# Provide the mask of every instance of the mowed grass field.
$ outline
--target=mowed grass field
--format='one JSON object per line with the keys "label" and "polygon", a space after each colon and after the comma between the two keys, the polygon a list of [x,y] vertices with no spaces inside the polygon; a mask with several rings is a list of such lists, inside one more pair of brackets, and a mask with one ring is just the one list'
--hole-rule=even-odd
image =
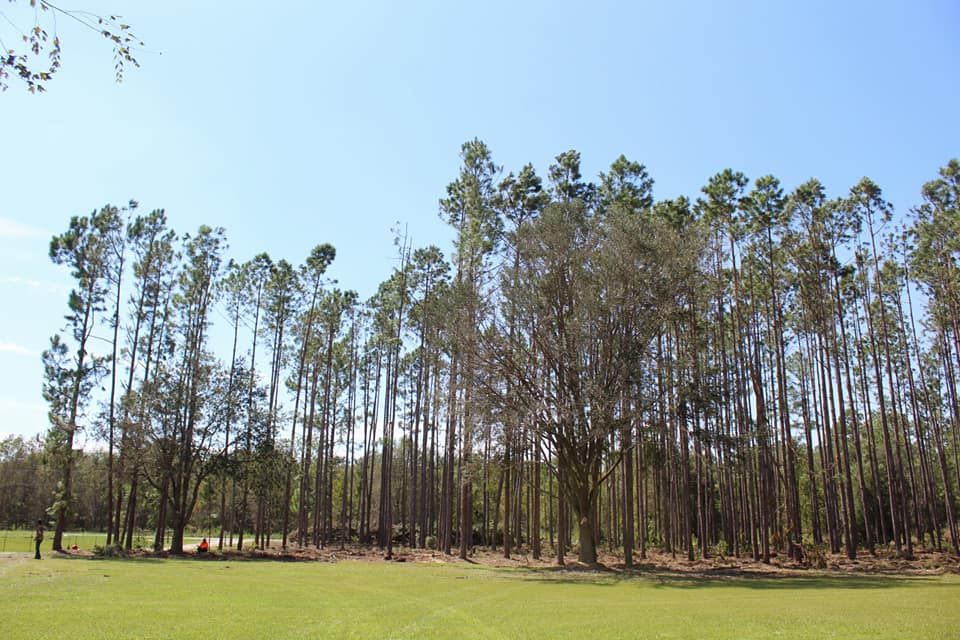
{"label": "mowed grass field", "polygon": [[57,557],[36,561],[23,553],[0,558],[0,634],[4,639],[55,638],[175,638],[179,639],[306,638],[692,638],[960,638],[960,576],[859,576],[841,577],[688,579],[515,569],[497,569],[458,563],[429,564],[346,561],[334,563],[173,559],[109,560]]}

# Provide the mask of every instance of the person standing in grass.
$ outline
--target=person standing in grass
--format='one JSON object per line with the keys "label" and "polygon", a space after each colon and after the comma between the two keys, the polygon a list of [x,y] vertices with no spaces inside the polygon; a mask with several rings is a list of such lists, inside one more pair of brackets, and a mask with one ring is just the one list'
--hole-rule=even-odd
{"label": "person standing in grass", "polygon": [[41,559],[40,550],[40,546],[43,540],[44,536],[44,529],[42,520],[38,519],[34,537],[35,543],[35,559]]}

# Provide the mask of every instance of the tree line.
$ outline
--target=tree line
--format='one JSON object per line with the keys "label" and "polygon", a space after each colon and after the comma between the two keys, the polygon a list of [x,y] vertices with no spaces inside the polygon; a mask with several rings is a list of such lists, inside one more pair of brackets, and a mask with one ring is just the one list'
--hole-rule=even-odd
{"label": "tree line", "polygon": [[[184,530],[202,518],[217,525],[217,548],[318,547],[362,543],[393,553],[395,545],[435,548],[467,558],[476,546],[595,563],[602,548],[622,553],[628,567],[652,547],[691,558],[733,553],[766,562],[776,553],[801,561],[814,549],[855,556],[887,547],[908,558],[917,546],[959,552],[955,496],[960,468],[960,273],[960,163],[952,159],[921,191],[921,203],[897,219],[878,186],[866,178],[835,198],[815,178],[787,192],[773,175],[751,180],[729,169],[712,176],[695,199],[656,200],[646,167],[621,155],[593,182],[583,179],[576,150],[559,154],[543,180],[530,164],[505,174],[482,141],[463,144],[460,170],[439,201],[440,216],[456,231],[449,257],[436,246],[416,248],[398,231],[396,265],[369,300],[337,288],[325,276],[335,248],[320,243],[299,266],[261,254],[241,263],[228,258],[224,229],[201,226],[196,233],[176,235],[161,209],[143,215],[135,202],[77,217],[51,242],[50,257],[74,276],[65,327],[43,354],[51,426],[44,444],[45,477],[56,478],[50,514],[56,521],[54,549],[77,512],[77,462],[92,454],[73,450],[81,428],[104,443],[100,517],[110,543],[130,548],[138,529],[155,530],[154,547],[183,552]],[[212,348],[211,325],[230,336],[230,353]]]}

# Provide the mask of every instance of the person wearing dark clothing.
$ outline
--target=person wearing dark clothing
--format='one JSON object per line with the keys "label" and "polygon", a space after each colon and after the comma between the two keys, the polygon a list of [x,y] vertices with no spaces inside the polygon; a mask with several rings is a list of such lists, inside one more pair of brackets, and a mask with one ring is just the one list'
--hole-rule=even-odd
{"label": "person wearing dark clothing", "polygon": [[35,559],[41,559],[40,551],[40,547],[42,542],[44,538],[44,529],[43,525],[42,520],[38,520],[37,523],[34,540],[35,540]]}

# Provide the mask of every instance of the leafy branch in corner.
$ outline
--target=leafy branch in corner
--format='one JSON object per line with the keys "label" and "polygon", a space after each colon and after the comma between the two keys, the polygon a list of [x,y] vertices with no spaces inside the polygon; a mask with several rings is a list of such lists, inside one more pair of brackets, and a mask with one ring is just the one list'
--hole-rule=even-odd
{"label": "leafy branch in corner", "polygon": [[[25,19],[18,21],[0,9],[0,90],[6,91],[12,78],[22,81],[30,93],[45,92],[47,83],[61,70],[62,43],[57,29],[57,16],[65,17],[100,35],[109,41],[113,49],[115,78],[118,83],[122,82],[127,65],[140,66],[133,52],[145,45],[131,30],[131,26],[122,22],[120,16],[114,15],[103,16],[83,11],[66,10],[46,0],[8,0],[8,5],[14,5],[19,9],[17,17]],[[4,36],[11,33],[20,42],[15,46],[10,46]]]}

